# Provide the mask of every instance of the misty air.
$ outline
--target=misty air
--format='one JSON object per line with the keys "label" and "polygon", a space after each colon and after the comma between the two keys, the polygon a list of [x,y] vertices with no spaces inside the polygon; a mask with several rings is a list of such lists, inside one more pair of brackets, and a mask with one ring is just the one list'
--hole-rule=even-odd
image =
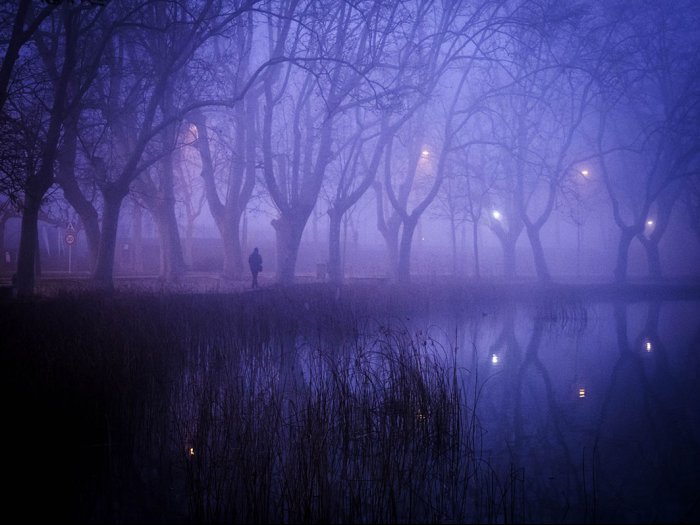
{"label": "misty air", "polygon": [[21,523],[694,523],[700,520],[700,91],[700,4],[693,0],[12,0],[0,4],[0,351],[5,413],[2,436],[5,515]]}

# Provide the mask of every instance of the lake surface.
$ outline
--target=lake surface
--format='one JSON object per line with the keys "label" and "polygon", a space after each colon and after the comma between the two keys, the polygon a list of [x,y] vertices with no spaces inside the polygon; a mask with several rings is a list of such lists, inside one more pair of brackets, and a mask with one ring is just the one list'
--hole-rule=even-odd
{"label": "lake surface", "polygon": [[445,313],[415,321],[415,326],[428,331],[443,344],[456,346],[456,360],[463,369],[464,389],[477,395],[476,412],[484,433],[483,447],[503,478],[512,466],[522,482],[517,488],[524,520],[555,522],[600,522],[643,523],[690,522],[700,518],[700,303],[693,301],[621,301],[563,305],[493,304],[476,316]]}
{"label": "lake surface", "polygon": [[5,496],[8,512],[30,522],[247,523],[251,522],[436,523],[691,523],[700,519],[700,300],[621,297],[592,298],[586,294],[495,296],[392,294],[357,294],[357,290],[263,289],[250,295],[82,296],[0,304],[3,341],[1,379],[8,401],[2,448],[11,452],[5,466],[12,483]]}

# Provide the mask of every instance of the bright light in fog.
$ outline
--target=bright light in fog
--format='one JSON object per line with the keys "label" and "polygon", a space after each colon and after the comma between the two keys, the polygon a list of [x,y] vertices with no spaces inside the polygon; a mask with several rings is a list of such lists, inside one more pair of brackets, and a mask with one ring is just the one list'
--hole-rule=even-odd
{"label": "bright light in fog", "polygon": [[584,169],[584,170],[581,171],[581,175],[585,177],[588,177],[589,175],[589,171]]}
{"label": "bright light in fog", "polygon": [[497,210],[494,210],[492,213],[492,217],[497,220],[499,220],[502,218],[502,214]]}
{"label": "bright light in fog", "polygon": [[646,224],[649,226],[653,226],[654,225],[654,221],[650,219],[651,220],[647,220]]}
{"label": "bright light in fog", "polygon": [[653,348],[652,343],[651,341],[647,340],[646,339],[644,346],[646,352],[651,352]]}
{"label": "bright light in fog", "polygon": [[581,398],[585,398],[586,396],[586,391],[584,387],[579,387],[578,392],[578,397]]}
{"label": "bright light in fog", "polygon": [[428,158],[430,154],[429,150],[425,149],[423,149],[421,153],[421,156],[424,158]]}
{"label": "bright light in fog", "polygon": [[493,355],[492,353],[491,361],[493,365],[498,364],[499,360],[499,359],[498,355],[494,353]]}

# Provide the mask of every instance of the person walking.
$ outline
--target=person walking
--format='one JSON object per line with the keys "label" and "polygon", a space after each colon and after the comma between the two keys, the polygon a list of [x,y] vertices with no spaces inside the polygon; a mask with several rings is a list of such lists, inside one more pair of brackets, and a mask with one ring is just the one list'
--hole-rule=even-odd
{"label": "person walking", "polygon": [[262,258],[257,247],[255,247],[253,251],[250,255],[248,259],[249,265],[252,275],[252,288],[258,288],[258,273],[262,271]]}

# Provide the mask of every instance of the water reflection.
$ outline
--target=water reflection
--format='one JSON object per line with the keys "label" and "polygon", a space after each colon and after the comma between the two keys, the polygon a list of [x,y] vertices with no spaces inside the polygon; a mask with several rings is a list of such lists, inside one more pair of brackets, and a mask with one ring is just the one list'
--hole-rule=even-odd
{"label": "water reflection", "polygon": [[694,322],[700,309],[698,303],[665,301],[579,303],[540,301],[494,304],[475,310],[440,308],[420,316],[379,319],[352,318],[352,324],[318,325],[292,322],[266,328],[255,338],[236,335],[192,353],[179,395],[178,440],[183,444],[186,476],[183,488],[189,499],[188,515],[201,521],[267,519],[287,521],[315,519],[354,521],[441,521],[457,519],[481,522],[676,522],[698,517],[697,485],[700,481],[699,400],[697,389],[700,331]]}
{"label": "water reflection", "polygon": [[5,378],[19,394],[48,406],[40,415],[15,409],[16,428],[38,440],[25,445],[9,472],[17,476],[45,441],[44,418],[61,431],[61,448],[71,452],[47,470],[49,453],[38,455],[31,466],[51,472],[49,487],[71,471],[76,489],[61,499],[68,522],[345,522],[513,523],[692,522],[700,518],[697,489],[700,480],[699,303],[690,301],[580,301],[543,298],[517,302],[454,303],[433,301],[417,314],[396,308],[384,317],[351,308],[331,296],[319,307],[282,308],[261,318],[255,308],[218,298],[181,298],[121,309],[111,305],[89,308],[103,317],[76,316],[71,309],[85,313],[84,304],[62,303],[55,308],[78,323],[55,322],[40,336],[17,321],[4,325],[17,356],[31,355],[30,367],[8,358]]}
{"label": "water reflection", "polygon": [[476,396],[477,414],[485,430],[489,460],[503,473],[514,467],[522,475],[521,494],[524,515],[536,515],[538,520],[556,522],[617,522],[682,521],[698,514],[697,484],[700,479],[698,377],[698,331],[694,318],[698,312],[698,304],[652,301],[648,303],[620,302],[571,306],[562,305],[559,313],[542,305],[507,305],[495,316],[474,317],[462,325],[461,341],[471,341],[473,351],[462,353],[469,388]]}

